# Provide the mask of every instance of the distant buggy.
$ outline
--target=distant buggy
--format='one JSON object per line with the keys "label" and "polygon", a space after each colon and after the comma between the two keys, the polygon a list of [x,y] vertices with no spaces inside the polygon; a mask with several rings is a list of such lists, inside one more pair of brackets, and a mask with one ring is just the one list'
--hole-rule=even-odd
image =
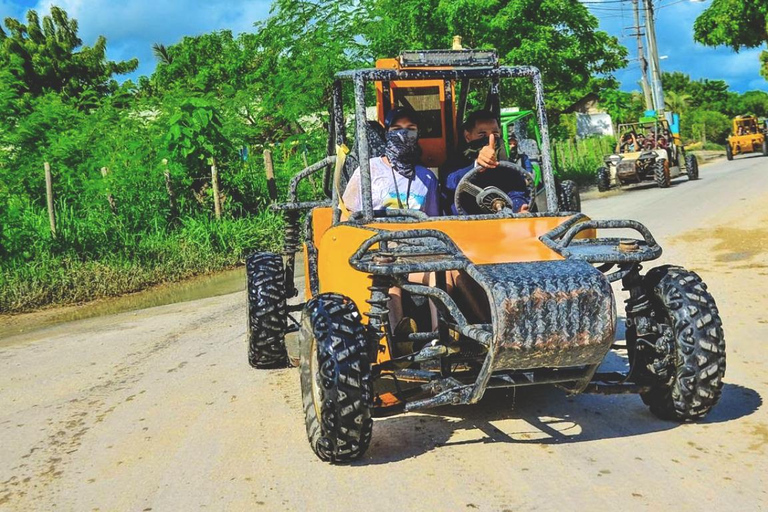
{"label": "distant buggy", "polygon": [[597,187],[600,192],[604,192],[613,187],[620,187],[647,182],[656,183],[661,189],[671,186],[671,180],[685,174],[689,180],[699,179],[698,161],[695,155],[686,154],[678,137],[671,135],[667,120],[645,119],[641,123],[620,124],[618,130],[620,137],[630,133],[646,137],[645,141],[637,141],[633,147],[628,147],[619,142],[615,153],[604,158],[604,166],[597,169]]}

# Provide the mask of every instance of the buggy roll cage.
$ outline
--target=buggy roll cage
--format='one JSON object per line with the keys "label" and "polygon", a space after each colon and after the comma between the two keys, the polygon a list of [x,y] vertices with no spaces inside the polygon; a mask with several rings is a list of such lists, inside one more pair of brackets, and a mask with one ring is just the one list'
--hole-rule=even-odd
{"label": "buggy roll cage", "polygon": [[[342,147],[347,143],[346,138],[342,94],[343,82],[352,82],[354,89],[355,138],[361,175],[362,210],[355,220],[362,224],[370,223],[375,219],[372,204],[370,167],[369,162],[370,158],[366,128],[367,120],[365,98],[365,87],[368,82],[382,82],[386,83],[397,80],[444,80],[446,84],[446,95],[450,94],[452,81],[467,81],[471,79],[492,79],[492,94],[498,94],[499,83],[502,78],[530,78],[535,90],[535,106],[537,114],[538,126],[541,136],[541,162],[549,211],[555,213],[559,209],[550,156],[550,145],[544,99],[543,85],[539,69],[531,66],[468,66],[466,67],[442,68],[361,69],[337,73],[333,88],[333,118],[331,123],[333,142],[337,147]],[[330,192],[334,226],[341,221],[338,187],[330,185],[338,182],[339,177],[331,175],[331,159],[323,160],[326,169],[325,182],[326,193]],[[308,174],[303,172],[296,176],[296,183]],[[459,117],[463,114],[463,101],[460,101]],[[306,204],[308,208],[310,203],[293,203],[297,206]]]}

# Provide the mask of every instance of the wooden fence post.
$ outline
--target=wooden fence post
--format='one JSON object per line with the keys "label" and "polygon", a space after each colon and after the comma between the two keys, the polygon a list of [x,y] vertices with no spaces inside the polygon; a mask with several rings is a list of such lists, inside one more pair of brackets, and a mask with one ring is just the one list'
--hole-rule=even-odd
{"label": "wooden fence post", "polygon": [[176,204],[175,195],[172,186],[171,177],[170,172],[168,166],[168,159],[162,159],[162,163],[164,167],[163,173],[165,182],[166,189],[169,196],[169,203],[172,217],[176,217]]}
{"label": "wooden fence post", "polygon": [[265,148],[263,155],[269,196],[271,201],[274,202],[277,200],[277,191],[275,182],[274,177],[274,170],[271,151]]}
{"label": "wooden fence post", "polygon": [[44,162],[44,166],[46,185],[47,206],[49,217],[51,233],[54,239],[56,237],[56,226],[53,200],[52,179],[52,175],[50,165],[48,162]]}
{"label": "wooden fence post", "polygon": [[215,216],[217,220],[221,218],[221,208],[219,192],[219,186],[218,173],[215,162],[215,158],[211,158],[211,168],[212,182],[214,201]]}
{"label": "wooden fence post", "polygon": [[[109,189],[109,187],[107,184],[107,199],[111,210],[113,214],[117,214],[117,210],[116,203]],[[104,179],[106,180],[109,170],[106,166],[101,168],[101,173]]]}

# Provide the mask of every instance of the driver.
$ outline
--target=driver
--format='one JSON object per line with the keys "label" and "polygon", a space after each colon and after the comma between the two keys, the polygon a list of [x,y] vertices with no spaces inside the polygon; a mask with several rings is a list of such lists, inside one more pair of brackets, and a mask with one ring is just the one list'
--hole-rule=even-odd
{"label": "driver", "polygon": [[[454,199],[457,187],[462,178],[473,169],[478,166],[483,168],[474,182],[477,186],[483,188],[491,186],[496,186],[508,195],[513,205],[515,212],[527,212],[530,199],[524,180],[518,174],[502,168],[497,169],[501,138],[499,121],[492,112],[485,110],[480,110],[469,114],[464,123],[464,137],[467,144],[462,156],[453,162],[453,171],[448,174],[443,191],[443,203],[449,214],[458,214],[454,204]],[[477,214],[484,213],[479,206],[467,202],[466,210],[468,214]]]}

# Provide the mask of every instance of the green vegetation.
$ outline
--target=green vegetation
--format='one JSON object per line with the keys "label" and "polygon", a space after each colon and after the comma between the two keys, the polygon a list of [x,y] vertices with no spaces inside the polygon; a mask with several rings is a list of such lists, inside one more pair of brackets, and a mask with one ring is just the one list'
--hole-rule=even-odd
{"label": "green vegetation", "polygon": [[681,135],[686,143],[697,141],[724,144],[731,131],[733,117],[743,114],[753,114],[762,117],[768,115],[768,93],[761,91],[751,91],[741,94],[730,91],[727,83],[721,80],[691,80],[688,75],[678,72],[662,74],[662,81],[668,107],[681,114]]}
{"label": "green vegetation", "polygon": [[[447,47],[454,32],[463,34],[469,47],[498,47],[504,61],[541,66],[554,110],[613,81],[609,73],[625,65],[626,50],[612,37],[597,30],[598,22],[577,0],[546,2],[519,0],[499,2],[491,15],[483,2],[444,3],[433,0],[368,0],[350,5],[340,2],[275,0],[270,18],[256,24],[254,32],[235,36],[226,30],[183,39],[172,46],[154,45],[158,66],[151,76],[119,84],[116,77],[136,69],[137,61],[111,62],[105,58],[106,42],[102,36],[93,47],[81,46],[76,22],[55,6],[47,17],[30,10],[25,22],[8,19],[0,33],[0,192],[0,312],[24,311],[48,304],[75,302],[139,289],[148,285],[237,264],[249,250],[274,248],[280,239],[281,219],[268,212],[269,197],[261,156],[263,148],[273,147],[277,187],[282,191],[305,160],[314,161],[323,156],[332,75],[341,69],[371,65],[375,58],[395,55],[405,48]],[[55,235],[48,221],[44,164],[48,162],[53,174]],[[218,169],[222,218],[215,219],[211,174],[213,160]],[[505,104],[527,106],[530,102],[524,89],[505,91]],[[309,185],[303,194],[317,196],[319,191]],[[514,20],[527,20],[524,31]]]}
{"label": "green vegetation", "polygon": [[[763,0],[713,0],[712,4],[696,19],[694,26],[694,37],[700,43],[711,46],[729,46],[736,51],[745,48],[756,48],[768,42],[768,4]],[[768,81],[768,51],[763,51],[759,57],[762,64],[761,73]]]}
{"label": "green vegetation", "polygon": [[[543,74],[553,135],[562,139],[573,138],[574,123],[561,111],[589,93],[597,93],[616,122],[636,118],[644,108],[636,95],[619,91],[613,72],[627,65],[627,50],[614,38],[598,29],[598,20],[577,0],[502,0],[490,6],[482,1],[443,2],[436,0],[364,0],[352,3],[324,0],[274,0],[270,16],[244,35],[221,31],[181,39],[176,45],[154,45],[157,66],[152,75],[119,83],[118,78],[137,69],[137,61],[113,62],[106,58],[106,40],[101,36],[92,47],[83,46],[77,34],[77,22],[56,6],[42,19],[31,10],[24,21],[8,19],[0,30],[0,222],[0,312],[19,312],[50,304],[71,303],[140,289],[149,285],[238,264],[249,251],[277,247],[283,222],[268,210],[270,200],[261,153],[266,147],[272,150],[278,189],[284,192],[291,177],[305,165],[324,157],[332,76],[339,70],[372,65],[376,58],[395,56],[405,49],[446,48],[453,34],[462,34],[466,47],[497,48],[504,64],[537,65]],[[717,105],[711,99],[723,92],[719,83],[700,83],[677,77],[679,96],[669,98],[691,111],[690,137],[706,132],[708,141],[721,142],[721,116],[729,116],[734,98],[727,90]],[[593,175],[599,141],[556,143],[558,169],[583,184]],[[530,88],[523,84],[502,89],[502,106],[532,107]],[[765,95],[748,93],[739,99],[741,107],[761,114],[768,110]],[[51,165],[56,233],[49,225],[44,164]],[[218,169],[221,218],[215,218],[211,164]],[[308,184],[302,192],[306,198],[319,196],[319,184]]]}
{"label": "green vegetation", "polygon": [[604,157],[613,153],[616,145],[616,139],[612,137],[591,137],[586,139],[574,141],[570,140],[562,141],[552,141],[554,164],[557,171],[563,178],[572,180],[581,186],[591,185],[595,181],[596,171],[599,167],[604,166]]}

